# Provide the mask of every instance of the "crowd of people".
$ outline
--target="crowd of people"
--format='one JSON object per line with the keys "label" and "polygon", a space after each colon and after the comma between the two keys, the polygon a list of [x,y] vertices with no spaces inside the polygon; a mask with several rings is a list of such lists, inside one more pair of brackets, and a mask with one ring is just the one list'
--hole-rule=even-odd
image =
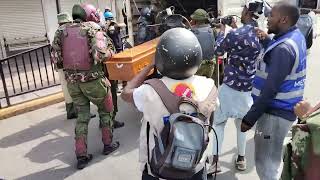
{"label": "crowd of people", "polygon": [[[227,31],[224,23],[217,24],[219,31],[215,32],[209,24],[209,15],[204,9],[197,9],[191,16],[193,26],[189,29],[183,28],[175,28],[168,30],[162,34],[157,45],[154,60],[130,81],[126,83],[120,97],[126,102],[133,104],[143,115],[140,134],[139,155],[143,180],[170,179],[183,179],[202,180],[207,179],[207,175],[215,174],[221,171],[219,162],[224,136],[224,128],[229,119],[234,121],[237,131],[237,156],[234,166],[240,171],[245,171],[247,166],[245,150],[246,146],[246,132],[255,126],[255,163],[258,176],[263,180],[273,180],[288,177],[294,178],[298,176],[303,179],[306,175],[304,169],[296,168],[293,174],[289,161],[282,172],[281,168],[283,145],[285,137],[298,117],[305,120],[316,112],[320,107],[312,108],[309,103],[303,101],[306,73],[307,47],[305,37],[296,26],[301,13],[296,6],[283,2],[276,4],[268,17],[268,32],[259,29],[257,21],[261,12],[256,7],[256,1],[249,0],[243,8],[241,16],[241,28],[233,20],[230,25],[231,30]],[[77,159],[77,168],[82,169],[94,158],[87,150],[88,123],[93,116],[90,112],[90,101],[98,107],[103,146],[102,154],[107,155],[118,149],[121,143],[113,140],[113,129],[123,127],[124,123],[115,120],[117,109],[117,81],[109,81],[107,70],[102,63],[111,59],[113,54],[123,50],[119,33],[121,26],[115,22],[112,12],[107,7],[104,13],[106,23],[102,28],[99,24],[100,18],[95,7],[89,4],[83,4],[72,7],[72,19],[65,12],[58,15],[59,26],[52,44],[52,59],[59,71],[66,101],[67,119],[77,118],[75,129],[75,152]],[[215,69],[216,57],[227,55],[222,86],[214,81],[217,73]],[[148,80],[148,74],[155,68],[159,75],[157,79]],[[315,170],[308,177],[313,180],[320,178],[320,174]],[[209,142],[213,147],[207,156],[204,152]],[[318,161],[305,167],[313,169]],[[197,137],[205,141],[199,145]],[[203,128],[202,134],[197,131],[199,127]],[[312,154],[318,158],[318,150]]]}

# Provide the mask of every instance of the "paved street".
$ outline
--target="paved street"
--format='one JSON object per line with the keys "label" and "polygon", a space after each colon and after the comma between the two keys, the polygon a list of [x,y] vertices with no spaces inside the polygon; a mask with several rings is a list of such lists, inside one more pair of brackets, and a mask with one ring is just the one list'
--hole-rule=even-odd
{"label": "paved street", "polygon": [[[118,116],[118,120],[125,121],[126,127],[115,131],[115,140],[119,140],[121,144],[120,150],[108,156],[101,155],[102,147],[101,136],[99,131],[97,118],[91,119],[88,140],[89,152],[94,154],[94,159],[87,168],[81,171],[77,171],[74,167],[76,162],[75,158],[73,145],[74,129],[74,120],[66,120],[66,116],[63,103],[56,104],[42,109],[0,121],[0,179],[43,180],[69,179],[122,180],[126,179],[135,180],[140,179],[140,174],[138,162],[138,140],[141,115],[132,107],[120,101],[120,111]],[[236,172],[233,165],[236,151],[236,135],[234,123],[230,121],[227,125],[225,133],[225,139],[221,161],[223,173],[219,174],[217,179],[226,180],[231,180],[235,179],[244,180],[258,180],[256,173],[253,158],[254,151],[253,144],[253,131],[248,132],[247,149],[248,170],[244,172]],[[319,78],[320,63],[319,59],[320,55],[320,38],[318,38],[313,47],[308,60],[308,75],[306,91],[306,99],[314,103],[320,100],[319,87],[320,82]],[[95,106],[92,106],[92,112],[96,112]]]}

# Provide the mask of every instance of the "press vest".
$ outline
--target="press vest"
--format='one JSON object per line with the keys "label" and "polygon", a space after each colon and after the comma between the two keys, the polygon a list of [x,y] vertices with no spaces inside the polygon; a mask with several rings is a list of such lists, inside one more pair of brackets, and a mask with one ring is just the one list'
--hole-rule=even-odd
{"label": "press vest", "polygon": [[[272,108],[293,111],[293,107],[302,100],[304,91],[306,75],[306,44],[305,39],[303,35],[298,28],[284,35],[275,41],[265,50],[263,58],[275,48],[279,45],[284,43],[292,49],[294,50],[295,56],[295,61],[291,73],[287,75],[275,97],[269,105]],[[256,75],[254,79],[253,86],[252,94],[254,100],[256,100],[264,86],[270,70],[266,63],[263,60],[258,62]],[[277,60],[282,60],[280,59],[274,59]]]}

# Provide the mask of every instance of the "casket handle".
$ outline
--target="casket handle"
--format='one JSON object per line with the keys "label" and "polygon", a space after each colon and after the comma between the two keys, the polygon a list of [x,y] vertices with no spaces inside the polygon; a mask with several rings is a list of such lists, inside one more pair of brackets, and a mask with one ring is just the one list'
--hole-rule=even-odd
{"label": "casket handle", "polygon": [[116,63],[116,67],[119,69],[121,69],[122,68],[124,64],[120,64]]}

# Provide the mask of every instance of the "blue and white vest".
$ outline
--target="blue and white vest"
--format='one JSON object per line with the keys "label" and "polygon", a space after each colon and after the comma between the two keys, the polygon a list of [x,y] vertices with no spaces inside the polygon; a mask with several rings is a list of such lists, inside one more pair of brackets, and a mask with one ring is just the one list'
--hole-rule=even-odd
{"label": "blue and white vest", "polygon": [[[293,111],[293,107],[302,100],[304,92],[305,83],[306,75],[306,56],[307,58],[306,49],[306,45],[305,38],[298,28],[284,35],[272,43],[265,51],[263,57],[270,52],[276,47],[281,44],[284,43],[291,47],[295,53],[295,60],[294,65],[290,74],[286,78],[283,82],[278,93],[277,92],[276,96],[269,105],[272,108]],[[263,88],[268,75],[269,70],[264,60],[258,61],[256,75],[254,79],[253,85],[252,94],[254,101],[260,94],[260,93]]]}

